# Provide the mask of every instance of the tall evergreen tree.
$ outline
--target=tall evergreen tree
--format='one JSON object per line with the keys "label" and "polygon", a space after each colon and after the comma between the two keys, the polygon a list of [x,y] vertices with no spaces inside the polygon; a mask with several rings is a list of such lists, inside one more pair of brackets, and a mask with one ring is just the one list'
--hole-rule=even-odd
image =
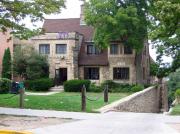
{"label": "tall evergreen tree", "polygon": [[2,67],[2,77],[5,78],[11,79],[12,73],[12,72],[11,69],[12,71],[11,64],[11,55],[10,50],[11,49],[7,48],[4,53]]}

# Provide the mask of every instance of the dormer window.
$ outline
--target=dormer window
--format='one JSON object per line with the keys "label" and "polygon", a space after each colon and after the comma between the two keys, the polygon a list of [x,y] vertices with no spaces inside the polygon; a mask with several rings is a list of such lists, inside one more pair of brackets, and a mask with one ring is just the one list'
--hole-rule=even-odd
{"label": "dormer window", "polygon": [[126,45],[124,47],[124,54],[133,54],[133,51],[131,47]]}
{"label": "dormer window", "polygon": [[90,45],[87,45],[87,54],[90,55],[97,55],[101,53],[101,51],[92,44],[88,44]]}

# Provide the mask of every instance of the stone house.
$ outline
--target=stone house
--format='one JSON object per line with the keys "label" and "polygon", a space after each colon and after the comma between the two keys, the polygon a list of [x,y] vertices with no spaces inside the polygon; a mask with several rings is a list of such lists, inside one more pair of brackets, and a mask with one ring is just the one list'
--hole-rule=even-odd
{"label": "stone house", "polygon": [[95,47],[92,39],[93,37],[93,28],[85,24],[84,20],[83,9],[83,5],[82,7],[81,18],[57,19],[46,19],[43,26],[45,34],[34,37],[31,39],[32,43],[35,48],[40,54],[47,55],[49,60],[50,66],[50,78],[55,78],[57,85],[62,84],[64,81],[74,79],[88,79],[96,83],[100,83],[106,80],[113,80],[117,82],[130,84],[135,83],[148,83],[150,78],[149,77],[149,64],[150,60],[149,51],[149,46],[147,42],[144,43],[144,49],[142,53],[137,56],[136,52],[129,47],[123,45],[122,41],[117,41],[111,42],[109,48],[103,50],[99,50]]}

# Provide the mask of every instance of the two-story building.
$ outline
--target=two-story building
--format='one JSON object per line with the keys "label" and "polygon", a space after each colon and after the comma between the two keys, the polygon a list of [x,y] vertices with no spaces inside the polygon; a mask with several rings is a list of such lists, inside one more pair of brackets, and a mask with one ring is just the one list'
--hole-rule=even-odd
{"label": "two-story building", "polygon": [[45,34],[34,37],[31,39],[34,46],[39,52],[41,54],[47,55],[49,59],[50,69],[50,78],[55,78],[57,85],[62,83],[67,80],[76,79],[89,79],[95,82],[100,83],[106,80],[113,80],[117,82],[126,83],[142,83],[140,82],[148,83],[149,79],[149,64],[150,60],[149,51],[149,46],[147,42],[144,43],[144,48],[143,52],[137,55],[136,52],[129,47],[123,45],[122,41],[115,41],[110,43],[109,48],[103,50],[99,50],[94,46],[93,39],[93,28],[85,25],[83,11],[80,18],[58,19],[49,19],[45,20],[43,27],[45,30]]}

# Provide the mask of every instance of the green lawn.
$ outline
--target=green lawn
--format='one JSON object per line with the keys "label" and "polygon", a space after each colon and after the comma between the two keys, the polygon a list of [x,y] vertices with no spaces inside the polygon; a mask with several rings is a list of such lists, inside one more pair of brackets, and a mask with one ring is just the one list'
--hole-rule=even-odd
{"label": "green lawn", "polygon": [[177,104],[174,108],[173,106],[173,109],[171,113],[171,115],[180,115],[180,104],[178,106]]}
{"label": "green lawn", "polygon": [[[62,92],[64,93],[58,93],[53,95],[47,96],[26,96],[25,99],[25,108],[38,109],[54,110],[65,111],[77,111],[75,112],[81,111],[81,98],[80,93],[68,93]],[[97,101],[91,101],[87,100],[87,112],[93,112],[94,109],[97,109],[107,104],[103,102],[103,97],[102,93],[87,93],[92,99],[96,98],[98,96],[102,95],[102,97]],[[19,96],[16,96],[10,99],[4,99],[13,95],[9,94],[0,94],[0,107],[10,107],[17,108],[19,105]],[[127,96],[131,94],[132,93],[110,93],[109,96],[109,103]]]}

